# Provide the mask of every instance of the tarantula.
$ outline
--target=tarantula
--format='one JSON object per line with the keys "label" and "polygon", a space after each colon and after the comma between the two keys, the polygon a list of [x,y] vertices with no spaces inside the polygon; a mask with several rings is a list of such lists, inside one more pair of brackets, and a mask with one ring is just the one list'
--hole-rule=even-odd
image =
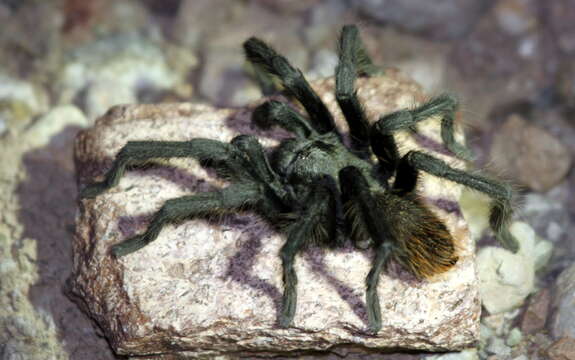
{"label": "tarantula", "polygon": [[254,109],[252,120],[263,129],[275,125],[288,129],[295,136],[283,141],[268,157],[255,136],[239,135],[229,143],[201,138],[181,142],[169,141],[130,141],[120,151],[103,181],[91,184],[81,191],[80,198],[92,198],[116,185],[127,167],[141,165],[158,158],[193,157],[230,181],[232,185],[216,191],[196,194],[168,200],[154,216],[145,232],[113,246],[110,252],[118,257],[134,252],[155,240],[165,225],[196,217],[203,217],[226,212],[253,211],[278,226],[287,238],[280,252],[283,269],[284,293],[279,323],[283,328],[291,325],[296,309],[296,292],[297,278],[294,268],[294,258],[306,245],[313,244],[328,247],[341,247],[348,237],[358,246],[368,243],[376,249],[371,270],[366,279],[366,301],[370,329],[376,333],[381,327],[381,314],[377,291],[380,274],[389,259],[393,258],[419,279],[447,271],[458,261],[454,240],[444,224],[426,205],[416,191],[419,170],[485,193],[493,199],[490,215],[490,224],[498,240],[507,248],[516,251],[518,247],[507,226],[512,214],[510,204],[512,194],[509,186],[485,177],[453,168],[441,160],[419,151],[411,151],[401,156],[393,134],[396,130],[413,129],[418,122],[437,115],[441,116],[441,134],[445,147],[461,159],[471,160],[471,153],[465,146],[456,142],[454,136],[454,118],[458,105],[453,97],[442,94],[417,107],[383,115],[377,122],[369,124],[353,85],[358,76],[373,76],[378,71],[367,54],[354,25],[343,27],[339,41],[339,63],[336,69],[336,98],[350,129],[351,147],[345,146],[331,114],[299,70],[264,42],[252,37],[243,44],[247,60],[253,65],[262,83],[269,88],[278,82],[287,95],[298,100],[308,114],[306,118],[287,104],[271,99]]}

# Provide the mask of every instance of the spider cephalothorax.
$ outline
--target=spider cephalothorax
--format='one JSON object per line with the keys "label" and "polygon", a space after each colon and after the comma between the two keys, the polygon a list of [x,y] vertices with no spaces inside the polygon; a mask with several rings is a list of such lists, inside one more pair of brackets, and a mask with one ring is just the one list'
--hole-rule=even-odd
{"label": "spider cephalothorax", "polygon": [[296,310],[296,276],[293,265],[296,254],[309,244],[331,247],[342,246],[348,237],[358,246],[369,244],[375,248],[375,259],[366,280],[368,317],[371,329],[376,332],[381,326],[381,313],[376,289],[380,273],[389,259],[393,258],[418,278],[425,278],[449,270],[458,260],[455,242],[445,225],[425,204],[416,191],[419,170],[447,179],[485,193],[494,199],[489,221],[497,238],[508,248],[516,251],[518,244],[506,228],[511,215],[510,204],[511,192],[508,186],[482,176],[453,168],[441,160],[423,152],[411,151],[401,156],[393,134],[396,130],[413,129],[418,122],[434,116],[441,116],[441,134],[445,147],[459,158],[470,160],[470,151],[455,141],[453,125],[457,104],[452,97],[445,95],[434,98],[418,107],[383,115],[377,122],[369,123],[356,94],[354,84],[357,76],[372,76],[378,71],[365,52],[356,27],[344,26],[339,43],[339,63],[336,70],[336,99],[349,126],[351,146],[346,146],[334,123],[333,117],[299,71],[290,65],[286,59],[260,40],[253,38],[244,43],[247,60],[252,63],[261,83],[269,90],[279,83],[286,94],[299,102],[308,114],[307,118],[285,103],[269,100],[256,108],[252,117],[254,122],[261,127],[277,125],[293,133],[294,137],[284,141],[267,156],[255,136],[239,135],[229,143],[199,138],[182,142],[160,141],[130,141],[122,148],[103,181],[89,185],[80,193],[83,198],[94,197],[117,184],[127,167],[141,165],[158,158],[192,157],[211,167],[232,184],[220,190],[168,200],[156,214],[145,232],[112,247],[113,256],[122,256],[133,252],[154,241],[164,226],[181,220],[229,212],[251,210],[266,218],[286,235],[286,241],[280,252],[283,268],[284,291],[280,325],[290,326]]}

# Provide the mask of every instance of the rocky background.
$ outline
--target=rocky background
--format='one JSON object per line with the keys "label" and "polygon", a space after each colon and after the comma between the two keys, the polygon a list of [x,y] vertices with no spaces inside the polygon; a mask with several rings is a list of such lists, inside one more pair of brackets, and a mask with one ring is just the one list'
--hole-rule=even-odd
{"label": "rocky background", "polygon": [[[502,277],[508,280],[502,287],[482,277],[485,307],[482,319],[482,340],[476,349],[450,354],[356,354],[352,352],[309,355],[309,358],[470,359],[575,359],[575,240],[575,174],[571,168],[575,145],[575,2],[571,0],[538,1],[534,0],[331,0],[296,1],[280,0],[90,0],[0,0],[0,273],[0,359],[116,359],[98,330],[67,296],[66,280],[71,272],[71,237],[73,233],[77,191],[72,158],[72,143],[77,130],[89,126],[111,106],[120,103],[149,103],[183,101],[204,102],[227,107],[239,107],[260,97],[259,91],[243,73],[241,42],[253,34],[264,38],[285,54],[311,78],[330,76],[337,60],[334,43],[342,24],[357,23],[376,63],[397,67],[420,82],[431,95],[446,91],[459,95],[471,145],[479,156],[478,164],[514,182],[521,196],[517,218],[531,224],[538,236],[523,230],[533,245],[530,267],[518,262],[503,262]],[[528,267],[537,269],[534,285],[521,282]],[[496,255],[479,250],[479,270]],[[489,235],[480,238],[479,247],[490,244]]]}

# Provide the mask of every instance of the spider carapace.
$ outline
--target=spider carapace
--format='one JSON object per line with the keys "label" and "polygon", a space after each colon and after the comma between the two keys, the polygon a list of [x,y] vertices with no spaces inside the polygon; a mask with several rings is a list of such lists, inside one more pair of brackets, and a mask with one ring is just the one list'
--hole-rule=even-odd
{"label": "spider carapace", "polygon": [[289,105],[276,100],[268,100],[254,110],[252,120],[262,128],[279,126],[292,133],[294,137],[284,141],[267,155],[255,136],[239,135],[229,143],[202,138],[182,142],[162,141],[130,141],[121,150],[103,180],[87,186],[79,196],[90,199],[116,185],[127,167],[143,164],[157,158],[192,157],[213,169],[232,183],[228,187],[212,192],[194,194],[166,201],[144,232],[112,247],[113,256],[121,256],[134,252],[156,239],[163,226],[186,219],[208,216],[225,212],[252,211],[261,215],[285,234],[286,240],[279,254],[282,261],[284,288],[279,324],[285,327],[291,325],[296,309],[297,276],[294,270],[294,258],[306,245],[313,244],[326,247],[340,247],[348,237],[359,247],[372,246],[375,251],[372,267],[366,278],[366,300],[370,330],[377,332],[381,327],[381,313],[377,291],[380,274],[391,257],[420,279],[449,270],[458,260],[454,240],[443,222],[428,208],[416,191],[419,171],[423,171],[485,193],[493,199],[489,221],[495,235],[505,247],[517,251],[518,244],[507,229],[511,214],[511,191],[509,186],[484,176],[453,168],[443,161],[423,152],[413,150],[401,156],[393,132],[413,128],[419,122],[438,115],[441,119],[441,137],[446,148],[461,159],[472,160],[470,151],[454,139],[454,118],[458,103],[449,95],[438,96],[415,108],[384,114],[374,124],[368,121],[355,89],[355,79],[376,76],[380,69],[374,66],[366,52],[355,26],[349,25],[343,28],[339,40],[339,63],[336,69],[336,99],[349,126],[350,146],[346,145],[336,126],[332,115],[298,69],[294,68],[286,59],[261,40],[252,38],[243,43],[247,59],[252,65],[256,76],[266,93],[276,88],[302,105],[307,117]]}

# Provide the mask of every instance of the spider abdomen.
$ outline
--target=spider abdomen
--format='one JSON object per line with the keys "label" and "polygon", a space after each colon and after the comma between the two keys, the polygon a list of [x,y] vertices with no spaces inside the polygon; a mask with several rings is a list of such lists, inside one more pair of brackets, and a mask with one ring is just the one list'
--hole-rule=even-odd
{"label": "spider abdomen", "polygon": [[[417,278],[423,279],[445,272],[455,265],[458,259],[454,238],[445,225],[423,202],[419,196],[415,193],[398,195],[390,191],[374,193],[375,204],[369,208],[358,202],[349,201],[346,205],[346,217],[351,226],[351,236],[355,244],[362,247],[366,244],[372,244],[377,247],[383,243],[391,243],[393,257]],[[379,222],[379,226],[387,231],[379,232],[386,238],[378,239],[372,238],[374,231],[370,231],[370,224],[365,219],[371,218],[375,221]],[[367,217],[366,212],[370,213]]]}
{"label": "spider abdomen", "polygon": [[416,193],[399,196],[388,191],[379,197],[381,207],[385,209],[386,218],[395,225],[390,228],[391,240],[394,244],[394,258],[414,275],[419,278],[427,278],[445,272],[455,265],[458,259],[454,239],[444,223],[425,205],[420,197]]}

